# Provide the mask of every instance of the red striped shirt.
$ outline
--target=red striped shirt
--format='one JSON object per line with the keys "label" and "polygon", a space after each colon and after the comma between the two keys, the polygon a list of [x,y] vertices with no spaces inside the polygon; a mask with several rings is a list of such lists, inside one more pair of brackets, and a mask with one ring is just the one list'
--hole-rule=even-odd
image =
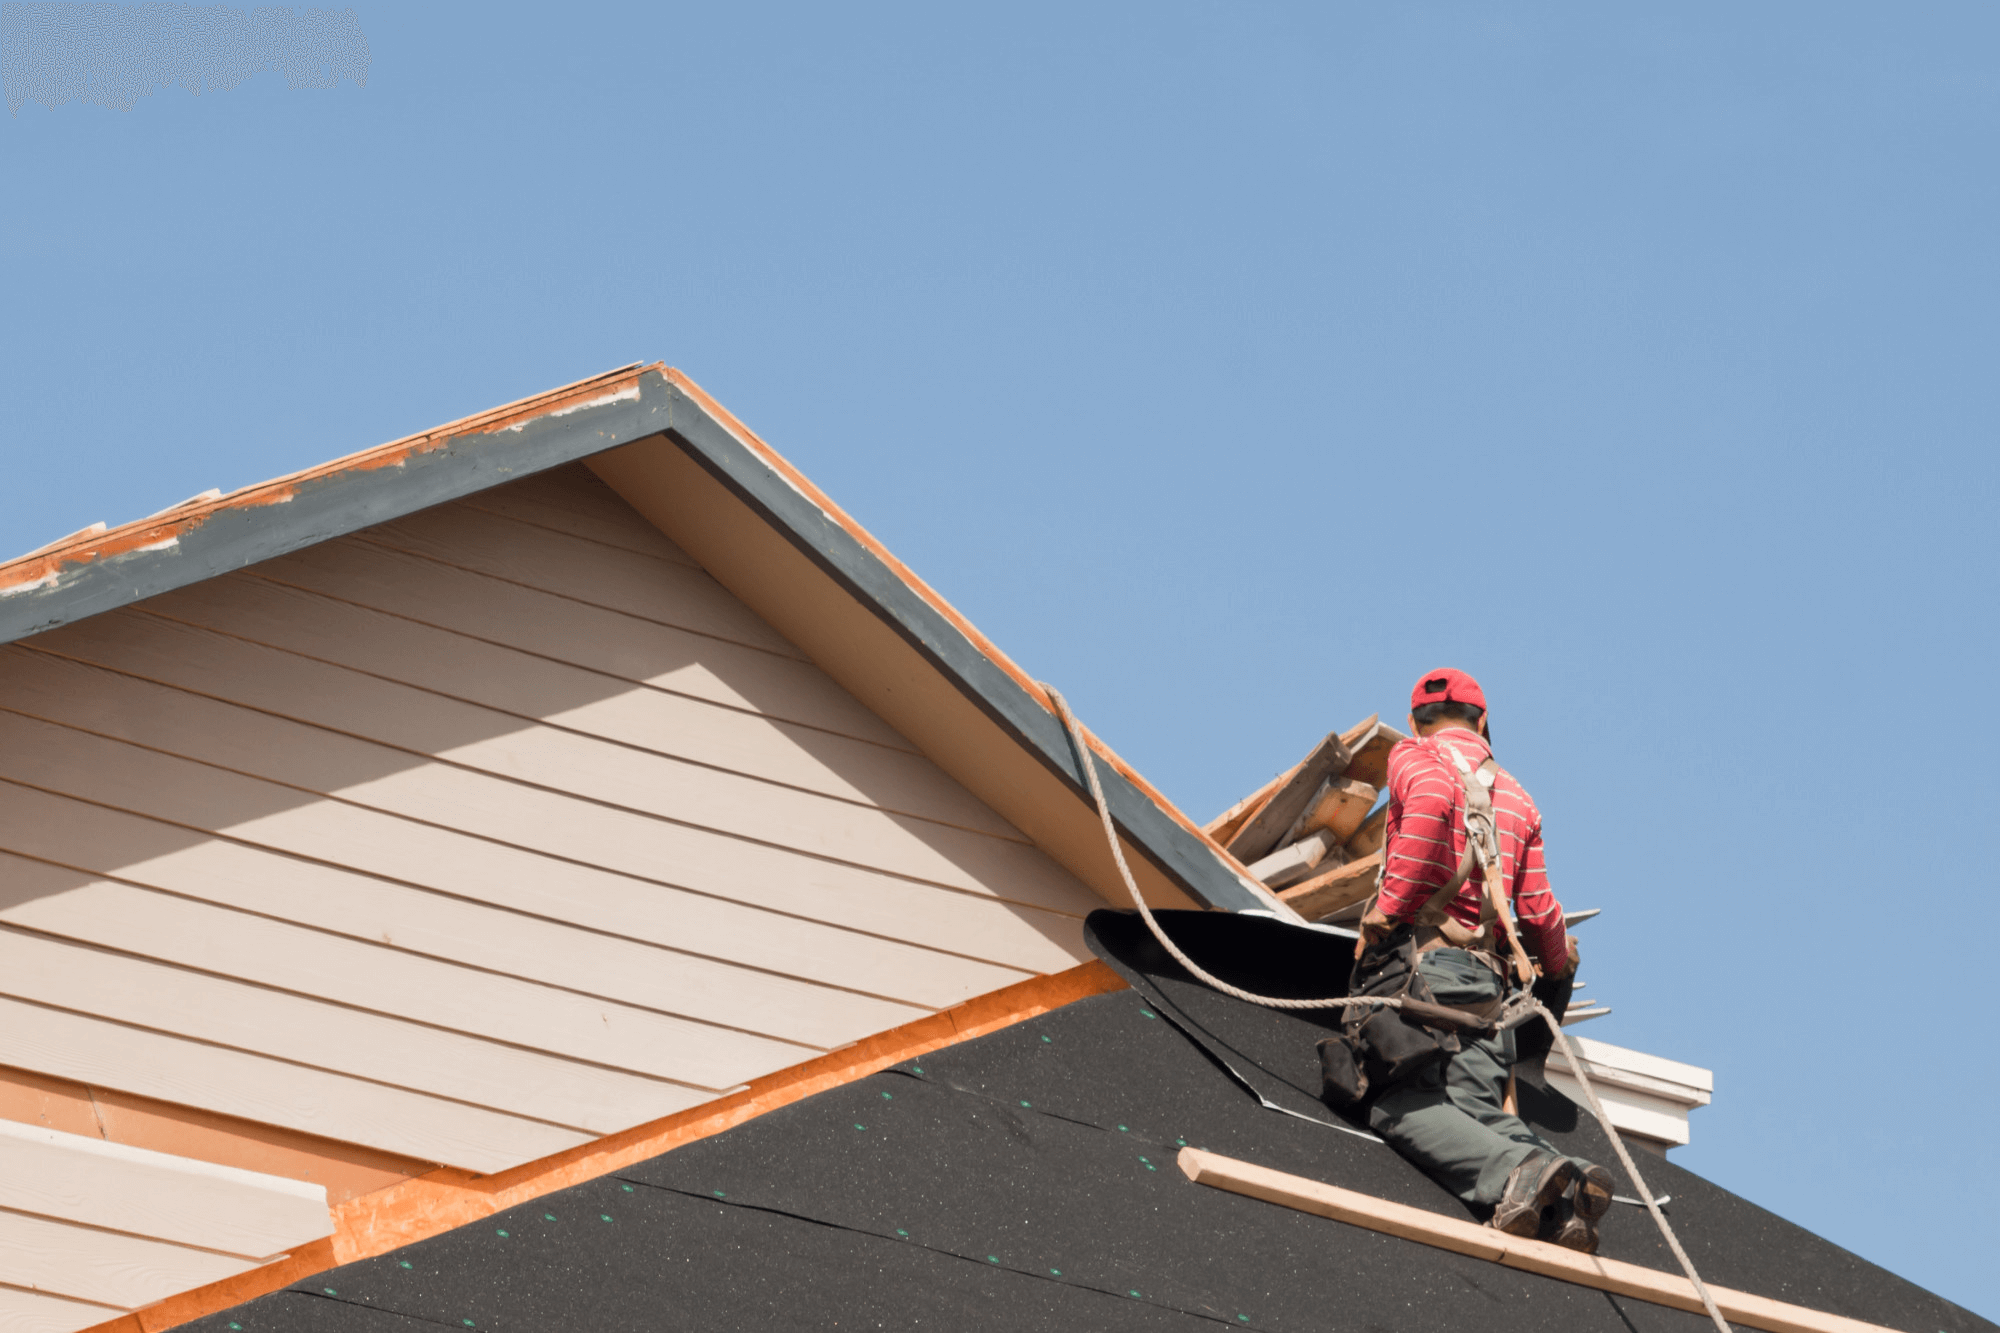
{"label": "red striped shirt", "polygon": [[[1393,923],[1410,920],[1429,897],[1451,879],[1466,848],[1463,783],[1446,745],[1454,746],[1469,766],[1476,769],[1491,753],[1488,743],[1474,732],[1448,727],[1426,738],[1407,739],[1393,748],[1388,765],[1389,800],[1385,829],[1385,865],[1379,907]],[[1567,965],[1567,940],[1560,907],[1549,888],[1545,867],[1539,810],[1517,780],[1503,769],[1498,773],[1492,793],[1502,864],[1502,884],[1511,897],[1524,944],[1554,973]],[[1452,916],[1469,927],[1477,927],[1484,888],[1477,865],[1448,907]]]}

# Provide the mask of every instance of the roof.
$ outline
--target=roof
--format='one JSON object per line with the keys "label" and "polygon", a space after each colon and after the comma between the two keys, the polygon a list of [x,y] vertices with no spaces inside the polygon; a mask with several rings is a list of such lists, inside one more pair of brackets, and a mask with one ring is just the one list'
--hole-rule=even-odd
{"label": "roof", "polygon": [[[486,1330],[692,1326],[769,1329],[831,1326],[1155,1330],[1227,1326],[1280,1329],[1698,1330],[1702,1319],[1191,1183],[1173,1165],[1181,1146],[1198,1147],[1460,1219],[1464,1209],[1374,1138],[1317,1103],[1313,1041],[1330,1020],[1254,1008],[1192,983],[1129,914],[1100,912],[1090,919],[1093,947],[1131,983],[814,1095],[727,1131],[388,1254],[335,1269],[192,1326],[217,1333],[410,1333],[438,1325]],[[1960,1333],[1997,1327],[1668,1162],[1645,1166],[1702,1275],[1713,1283],[1891,1327]],[[1341,938],[1265,919],[1175,912],[1162,918],[1185,947],[1224,977],[1288,996],[1342,989],[1348,952]],[[1608,1160],[1607,1144],[1574,1105],[1542,1084],[1524,1069],[1523,1114],[1566,1150]],[[1675,1267],[1642,1211],[1618,1206],[1604,1225],[1604,1255],[1661,1271]]]}
{"label": "roof", "polygon": [[[118,528],[85,531],[0,566],[0,643],[9,642],[558,466],[584,459],[643,513],[695,490],[690,461],[717,490],[697,508],[739,505],[838,589],[841,597],[914,650],[926,680],[883,683],[871,694],[827,658],[853,636],[853,621],[829,624],[825,597],[793,598],[789,615],[771,584],[773,555],[732,530],[695,553],[710,571],[878,710],[897,707],[896,690],[941,683],[1032,758],[1040,773],[996,769],[1009,758],[967,736],[966,720],[933,700],[900,703],[929,713],[884,714],[962,782],[973,769],[988,775],[974,790],[1062,860],[1105,860],[1077,757],[1041,686],[776,452],[681,373],[661,364],[636,364],[226,495],[207,495]],[[1105,744],[1092,736],[1114,819],[1132,846],[1159,875],[1168,906],[1181,893],[1200,906],[1290,912]],[[1066,800],[1036,797],[1050,779],[1067,789]],[[1091,882],[1116,889],[1106,866]],[[778,580],[799,583],[800,569],[785,569]],[[883,676],[879,660],[858,669]]]}

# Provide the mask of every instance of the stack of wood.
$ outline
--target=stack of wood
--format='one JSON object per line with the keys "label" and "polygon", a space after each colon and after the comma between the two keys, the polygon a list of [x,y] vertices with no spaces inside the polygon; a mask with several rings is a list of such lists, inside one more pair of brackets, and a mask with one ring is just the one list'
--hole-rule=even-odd
{"label": "stack of wood", "polygon": [[1358,919],[1374,891],[1381,863],[1387,802],[1377,800],[1386,781],[1389,752],[1405,735],[1373,716],[1346,732],[1329,734],[1298,764],[1214,820],[1204,830],[1306,920],[1339,922]]}

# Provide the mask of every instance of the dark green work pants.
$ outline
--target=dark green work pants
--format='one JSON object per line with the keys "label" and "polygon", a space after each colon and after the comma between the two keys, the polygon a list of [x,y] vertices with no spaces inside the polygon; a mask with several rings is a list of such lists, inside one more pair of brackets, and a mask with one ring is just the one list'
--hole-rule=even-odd
{"label": "dark green work pants", "polygon": [[[1497,1205],[1512,1169],[1534,1151],[1558,1152],[1502,1106],[1515,1052],[1513,1031],[1476,1041],[1461,1037],[1462,1051],[1380,1095],[1370,1111],[1370,1126],[1401,1154],[1466,1203]],[[1463,950],[1445,948],[1421,954],[1419,969],[1441,1005],[1477,1008],[1501,995],[1504,980]]]}

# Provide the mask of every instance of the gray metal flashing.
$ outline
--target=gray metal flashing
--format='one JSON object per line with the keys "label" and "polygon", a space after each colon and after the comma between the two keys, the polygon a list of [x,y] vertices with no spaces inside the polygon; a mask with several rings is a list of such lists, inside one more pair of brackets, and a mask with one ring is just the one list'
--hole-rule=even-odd
{"label": "gray metal flashing", "polygon": [[553,411],[512,426],[472,429],[437,448],[407,454],[398,462],[306,478],[281,502],[218,508],[162,545],[64,566],[51,584],[0,594],[0,643],[9,642],[400,517],[660,432],[666,424],[666,396],[655,390],[637,396]]}
{"label": "gray metal flashing", "polygon": [[[1079,760],[1060,721],[921,594],[690,395],[668,381],[664,386],[673,396],[667,436],[914,647],[963,694],[1088,804],[1092,804]],[[1096,765],[1114,822],[1133,846],[1202,905],[1221,909],[1270,911],[1277,903],[1252,891],[1209,847],[1109,764]]]}

